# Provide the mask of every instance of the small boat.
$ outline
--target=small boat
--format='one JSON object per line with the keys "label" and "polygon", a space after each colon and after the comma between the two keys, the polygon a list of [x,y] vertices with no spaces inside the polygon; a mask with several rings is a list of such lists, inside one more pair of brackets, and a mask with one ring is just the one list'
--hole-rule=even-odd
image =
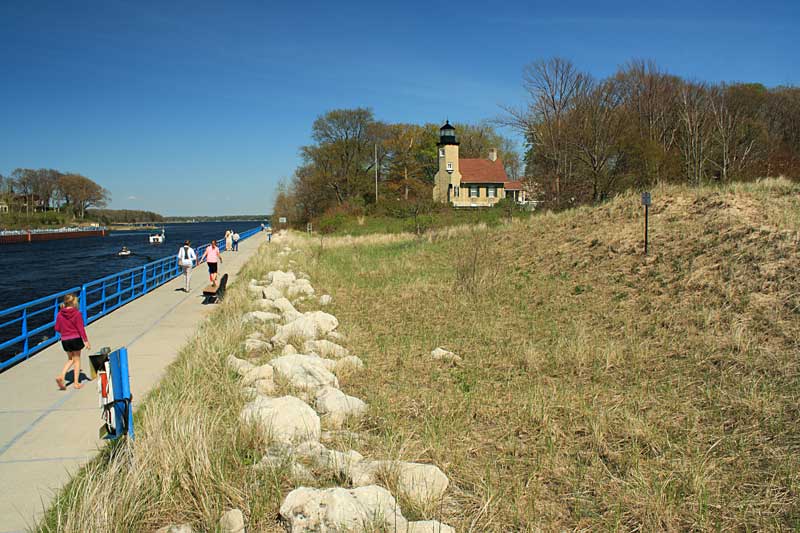
{"label": "small boat", "polygon": [[149,235],[149,240],[150,244],[161,244],[164,242],[165,238],[165,231],[163,227],[160,234],[153,234]]}
{"label": "small boat", "polygon": [[120,256],[129,256],[131,255],[131,251],[126,247],[124,245],[120,251],[119,251],[117,255]]}

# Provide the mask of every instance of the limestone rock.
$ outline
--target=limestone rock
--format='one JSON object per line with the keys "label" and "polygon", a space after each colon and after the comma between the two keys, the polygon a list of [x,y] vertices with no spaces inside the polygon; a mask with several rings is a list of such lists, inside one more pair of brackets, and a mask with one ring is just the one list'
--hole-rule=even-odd
{"label": "limestone rock", "polygon": [[320,421],[318,415],[305,403],[296,397],[288,396],[273,398],[259,396],[244,406],[239,418],[246,424],[253,424],[269,439],[284,443],[299,442],[310,440],[318,440],[320,433]]}
{"label": "limestone rock", "polygon": [[227,366],[242,376],[243,376],[255,367],[251,362],[238,358],[233,355],[229,355],[226,361]]}
{"label": "limestone rock", "polygon": [[326,386],[339,387],[338,379],[329,369],[336,363],[331,360],[324,359],[312,355],[297,354],[282,356],[269,361],[277,373],[285,379],[293,386],[302,390],[316,390]]}
{"label": "limestone rock", "polygon": [[357,418],[363,415],[367,411],[367,406],[362,400],[345,394],[339,389],[328,386],[320,389],[317,393],[315,403],[316,411],[321,415],[323,420],[331,427],[336,428],[340,428],[349,417]]}
{"label": "limestone rock", "polygon": [[447,476],[435,465],[405,462],[398,462],[397,466],[398,470],[398,489],[409,500],[421,506],[434,502],[442,498],[449,483]]}
{"label": "limestone rock", "polygon": [[460,363],[462,360],[462,358],[454,353],[446,350],[440,347],[439,347],[434,350],[431,353],[432,358],[436,360],[442,360],[454,363]]}
{"label": "limestone rock", "polygon": [[356,356],[351,355],[338,360],[337,360],[333,369],[333,372],[338,375],[348,372],[359,370],[363,368],[364,364],[361,359]]}
{"label": "limestone rock", "polygon": [[286,293],[288,298],[309,297],[314,295],[315,291],[309,280],[303,279],[298,279],[286,288]]}
{"label": "limestone rock", "polygon": [[454,533],[457,531],[453,527],[434,520],[410,522],[409,521],[406,533]]}
{"label": "limestone rock", "polygon": [[275,393],[276,387],[274,381],[271,379],[257,379],[252,385],[252,387],[255,391],[257,395],[269,396]]}
{"label": "limestone rock", "polygon": [[349,478],[352,466],[363,460],[363,456],[357,452],[353,450],[345,452],[330,450],[318,442],[312,441],[299,444],[293,451],[296,457],[309,461],[317,468],[328,469],[345,478]]}
{"label": "limestone rock", "polygon": [[280,516],[287,523],[290,533],[322,532],[331,533],[348,533],[365,532],[386,529],[390,531],[406,531],[407,523],[394,499],[386,489],[376,486],[367,486],[353,489],[336,488],[320,489],[301,487],[289,493],[280,507]]}
{"label": "limestone rock", "polygon": [[171,525],[165,526],[157,530],[156,533],[193,533],[193,530],[190,524],[182,524],[178,525]]}
{"label": "limestone rock", "polygon": [[329,305],[332,301],[332,297],[327,294],[323,294],[319,299],[319,301],[320,305],[325,306]]}
{"label": "limestone rock", "polygon": [[273,300],[273,306],[280,311],[281,314],[285,323],[293,322],[293,321],[302,316],[288,299],[283,297]]}
{"label": "limestone rock", "polygon": [[328,333],[327,332],[326,338],[334,342],[342,342],[345,340],[345,336],[341,333],[336,331],[332,331]]}
{"label": "limestone rock", "polygon": [[276,300],[284,296],[281,290],[273,286],[263,287],[261,294],[261,298],[265,300]]}
{"label": "limestone rock", "polygon": [[245,533],[245,526],[244,517],[242,511],[238,509],[231,509],[223,514],[219,522],[219,529],[220,533]]}
{"label": "limestone rock", "polygon": [[303,314],[292,321],[278,327],[276,333],[271,340],[276,346],[283,346],[288,343],[293,339],[301,341],[315,340],[323,337],[338,327],[338,320],[332,315],[320,311],[316,311]]}
{"label": "limestone rock", "polygon": [[377,483],[383,474],[397,480],[398,490],[409,500],[418,505],[423,506],[439,499],[443,496],[449,483],[448,477],[435,465],[397,461],[369,461],[365,460],[353,466],[351,470],[351,478],[354,486],[363,486]]}
{"label": "limestone rock", "polygon": [[324,339],[320,340],[312,340],[306,341],[303,345],[303,349],[304,353],[309,353],[316,354],[323,357],[338,359],[350,355],[349,350],[331,341]]}
{"label": "limestone rock", "polygon": [[263,311],[253,311],[247,313],[243,315],[242,319],[244,323],[249,323],[254,322],[265,323],[272,322],[281,318],[276,314]]}
{"label": "limestone rock", "polygon": [[266,380],[273,381],[274,377],[274,368],[268,364],[263,365],[251,368],[248,372],[243,375],[242,386],[249,386],[260,380]]}
{"label": "limestone rock", "polygon": [[271,347],[270,343],[260,340],[252,338],[247,338],[244,342],[244,348],[245,352],[249,355],[255,355],[263,353],[269,350]]}
{"label": "limestone rock", "polygon": [[[273,271],[269,272],[267,276],[267,280],[272,287],[279,288],[293,284],[297,278],[293,272],[285,272],[280,270],[278,271]],[[285,248],[284,251],[288,251]]]}
{"label": "limestone rock", "polygon": [[294,347],[294,346],[290,344],[286,344],[288,345],[284,346],[281,352],[281,355],[293,355],[298,353],[298,352]]}

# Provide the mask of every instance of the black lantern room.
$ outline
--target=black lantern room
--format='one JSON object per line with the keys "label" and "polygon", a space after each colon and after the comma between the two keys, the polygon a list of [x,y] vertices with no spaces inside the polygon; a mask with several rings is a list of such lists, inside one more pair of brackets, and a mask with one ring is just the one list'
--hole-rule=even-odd
{"label": "black lantern room", "polygon": [[450,124],[448,119],[445,125],[440,128],[440,137],[439,146],[448,145],[456,145],[460,144],[456,141],[455,128]]}

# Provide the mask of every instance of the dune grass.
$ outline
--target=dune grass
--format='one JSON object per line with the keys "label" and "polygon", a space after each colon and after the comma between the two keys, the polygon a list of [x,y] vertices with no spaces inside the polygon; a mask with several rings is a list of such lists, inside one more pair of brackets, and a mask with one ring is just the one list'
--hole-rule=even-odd
{"label": "dune grass", "polygon": [[[800,283],[798,245],[800,187],[785,180],[771,180],[755,184],[699,189],[664,186],[655,190],[651,217],[651,255],[642,255],[642,213],[636,193],[621,197],[604,206],[538,216],[499,228],[468,231],[448,237],[336,246],[333,239],[302,263],[320,289],[335,295],[332,311],[342,322],[351,350],[365,359],[368,369],[346,381],[347,391],[370,403],[363,454],[437,463],[453,483],[437,517],[461,531],[613,530],[628,531],[741,530],[790,530],[800,527],[799,343],[800,335]],[[440,345],[465,358],[458,367],[431,360],[428,353]]]}
{"label": "dune grass", "polygon": [[[471,532],[580,531],[790,530],[800,528],[800,366],[799,187],[781,180],[711,189],[661,187],[653,191],[650,256],[642,256],[642,215],[637,194],[622,196],[598,208],[582,208],[558,214],[544,213],[498,226],[458,226],[419,237],[410,234],[312,238],[293,236],[287,242],[299,251],[279,258],[280,241],[265,247],[238,279],[260,278],[278,267],[308,272],[319,294],[330,293],[348,348],[366,362],[365,370],[340,377],[341,389],[368,402],[368,417],[347,427],[360,436],[343,436],[329,447],[356,450],[371,458],[396,458],[437,464],[452,480],[445,499],[426,509],[399,501],[407,519],[435,518]],[[78,474],[49,510],[37,531],[151,531],[170,523],[189,523],[198,531],[214,531],[220,514],[232,507],[243,509],[250,531],[282,531],[276,519],[279,502],[296,484],[287,469],[252,469],[269,444],[236,422],[244,399],[224,361],[229,353],[241,353],[241,341],[248,332],[239,318],[253,306],[242,283],[237,283],[136,414],[136,445],[110,449]],[[430,359],[429,352],[440,345],[465,358],[458,366]],[[326,486],[338,480],[322,477],[315,483]]]}

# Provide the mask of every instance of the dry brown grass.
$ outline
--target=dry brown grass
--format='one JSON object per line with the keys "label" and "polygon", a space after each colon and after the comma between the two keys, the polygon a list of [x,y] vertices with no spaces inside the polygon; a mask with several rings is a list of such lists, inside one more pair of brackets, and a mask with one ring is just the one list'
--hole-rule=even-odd
{"label": "dry brown grass", "polygon": [[[319,294],[329,292],[349,349],[367,362],[366,370],[340,377],[342,389],[370,403],[367,419],[349,426],[362,436],[338,444],[372,457],[434,462],[452,479],[445,501],[423,510],[401,500],[407,518],[436,518],[471,532],[584,531],[790,530],[800,528],[800,410],[800,279],[799,272],[800,188],[782,180],[714,189],[662,187],[653,191],[651,256],[642,256],[639,195],[623,196],[606,205],[558,214],[545,213],[499,228],[454,228],[423,238],[402,236],[323,240],[293,236],[269,246],[249,264],[241,279],[258,278],[279,267],[308,272]],[[228,300],[190,344],[137,416],[137,444],[129,453],[107,454],[82,472],[60,496],[39,531],[150,531],[168,523],[190,522],[196,530],[213,531],[221,512],[235,506],[245,511],[249,531],[281,531],[275,517],[281,500],[295,485],[287,471],[252,469],[268,445],[235,421],[243,401],[233,375],[224,369],[224,357],[238,349],[246,332],[238,318],[253,307],[241,285],[231,287]],[[459,366],[431,360],[428,353],[440,345],[465,358]],[[284,243],[300,251],[277,256]],[[320,471],[320,486],[337,481]]]}
{"label": "dry brown grass", "polygon": [[[789,530],[800,526],[798,432],[800,285],[798,244],[799,188],[786,181],[773,181],[718,189],[658,188],[651,214],[651,255],[642,256],[642,216],[638,195],[630,194],[603,206],[534,217],[529,222],[483,232],[481,241],[466,233],[428,242],[418,240],[332,249],[305,265],[317,285],[334,295],[333,310],[347,332],[350,350],[366,359],[367,370],[342,382],[343,388],[371,403],[370,415],[361,427],[369,433],[361,453],[432,462],[443,468],[454,483],[438,517],[464,531],[661,530]],[[451,366],[430,360],[429,351],[440,345],[466,358],[462,366]]]}

